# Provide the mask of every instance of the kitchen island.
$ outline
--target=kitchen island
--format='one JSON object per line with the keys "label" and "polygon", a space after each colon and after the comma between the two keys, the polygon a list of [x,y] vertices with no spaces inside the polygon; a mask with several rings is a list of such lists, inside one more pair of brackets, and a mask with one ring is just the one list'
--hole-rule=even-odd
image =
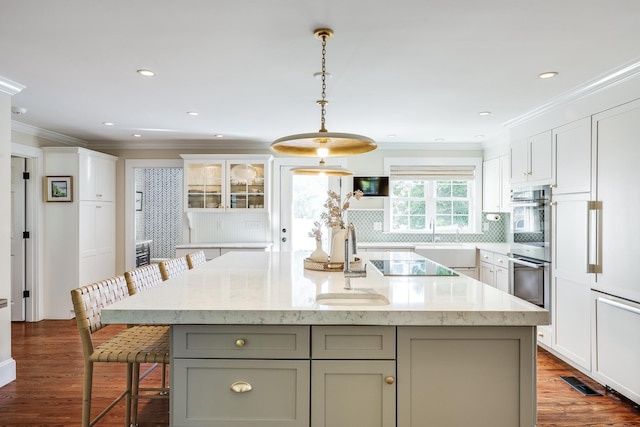
{"label": "kitchen island", "polygon": [[352,290],[345,290],[344,273],[303,269],[303,254],[268,252],[232,252],[103,310],[103,321],[110,323],[163,323],[172,325],[171,398],[172,426],[337,426],[346,425],[415,426],[534,426],[536,418],[536,325],[548,324],[548,312],[466,276],[384,276],[368,261],[384,260],[397,266],[395,274],[401,273],[406,263],[424,259],[414,252],[359,253],[367,267],[367,277],[351,279]]}

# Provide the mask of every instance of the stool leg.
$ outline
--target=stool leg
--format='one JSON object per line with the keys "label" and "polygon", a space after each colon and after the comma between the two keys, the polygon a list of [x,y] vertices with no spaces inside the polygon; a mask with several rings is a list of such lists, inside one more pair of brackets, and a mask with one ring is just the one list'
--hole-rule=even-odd
{"label": "stool leg", "polygon": [[130,427],[131,423],[131,410],[133,390],[132,384],[132,380],[134,372],[133,363],[127,363],[126,393],[127,393],[125,403],[125,426]]}
{"label": "stool leg", "polygon": [[91,423],[90,417],[91,409],[92,385],[93,364],[94,363],[88,360],[85,360],[84,369],[83,393],[82,412],[82,427],[89,427]]}
{"label": "stool leg", "polygon": [[130,426],[138,426],[138,415],[139,393],[140,371],[140,363],[132,363],[133,369],[130,379],[132,383],[131,392],[131,411]]}

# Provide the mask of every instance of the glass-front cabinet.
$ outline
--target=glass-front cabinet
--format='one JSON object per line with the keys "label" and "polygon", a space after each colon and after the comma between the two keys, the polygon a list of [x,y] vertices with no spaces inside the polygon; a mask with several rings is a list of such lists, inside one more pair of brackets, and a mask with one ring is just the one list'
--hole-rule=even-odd
{"label": "glass-front cabinet", "polygon": [[253,156],[245,159],[238,156],[231,157],[212,155],[184,155],[184,171],[185,193],[185,211],[218,211],[222,210],[227,211],[251,209],[257,209],[266,210],[269,198],[268,179],[271,156]]}

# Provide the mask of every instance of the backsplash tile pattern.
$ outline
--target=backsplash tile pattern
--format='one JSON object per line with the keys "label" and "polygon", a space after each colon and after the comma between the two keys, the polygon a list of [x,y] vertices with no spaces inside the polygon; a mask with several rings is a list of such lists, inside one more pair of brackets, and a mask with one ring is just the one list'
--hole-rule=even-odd
{"label": "backsplash tile pattern", "polygon": [[[357,231],[357,238],[359,242],[431,242],[432,237],[432,233],[385,233],[381,231],[377,231],[373,229],[374,223],[384,224],[384,210],[364,210],[350,209],[347,212],[349,222],[353,222]],[[438,234],[436,229],[436,239],[441,242],[456,242],[458,238],[460,242],[506,242],[509,222],[509,214],[501,213],[499,221],[490,221],[485,218],[487,213],[483,213],[482,224],[482,232],[476,233],[462,233],[458,236],[455,234]]]}

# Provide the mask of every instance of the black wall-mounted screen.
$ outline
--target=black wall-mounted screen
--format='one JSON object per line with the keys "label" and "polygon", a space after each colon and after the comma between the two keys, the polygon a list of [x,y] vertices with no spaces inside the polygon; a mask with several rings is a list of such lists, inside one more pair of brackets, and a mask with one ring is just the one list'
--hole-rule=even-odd
{"label": "black wall-mounted screen", "polygon": [[360,190],[365,194],[363,195],[369,197],[382,196],[389,196],[389,177],[380,176],[378,177],[353,177],[353,190]]}

